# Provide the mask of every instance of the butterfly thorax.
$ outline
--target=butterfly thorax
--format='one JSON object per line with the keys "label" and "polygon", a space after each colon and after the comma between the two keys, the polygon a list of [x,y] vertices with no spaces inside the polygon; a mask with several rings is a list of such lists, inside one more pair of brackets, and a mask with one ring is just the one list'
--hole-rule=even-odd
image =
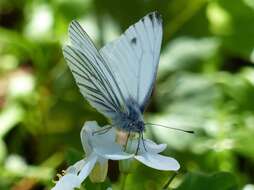
{"label": "butterfly thorax", "polygon": [[113,119],[113,125],[114,125],[122,130],[129,132],[135,132],[140,133],[144,131],[145,127],[142,113],[138,104],[134,99],[131,98],[126,101],[126,110],[123,112],[119,112],[117,116]]}

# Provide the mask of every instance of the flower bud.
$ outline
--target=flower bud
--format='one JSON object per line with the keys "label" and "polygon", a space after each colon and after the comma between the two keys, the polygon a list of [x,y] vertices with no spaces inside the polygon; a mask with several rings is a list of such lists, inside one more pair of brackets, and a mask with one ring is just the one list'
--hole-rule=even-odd
{"label": "flower bud", "polygon": [[104,182],[107,176],[108,168],[108,161],[102,163],[101,162],[97,162],[91,172],[89,176],[89,177],[91,181],[91,182],[95,183],[99,183]]}

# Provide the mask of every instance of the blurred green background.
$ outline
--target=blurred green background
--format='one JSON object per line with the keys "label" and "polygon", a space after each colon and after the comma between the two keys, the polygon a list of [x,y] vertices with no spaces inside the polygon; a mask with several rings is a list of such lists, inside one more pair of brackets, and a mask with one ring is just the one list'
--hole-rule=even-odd
{"label": "blurred green background", "polygon": [[[178,190],[254,190],[254,25],[254,0],[131,0],[127,1],[111,0],[49,0],[0,0],[0,190],[38,190],[51,189],[56,173],[78,160],[84,155],[80,141],[79,133],[84,121],[95,120],[102,124],[106,124],[107,120],[95,110],[89,106],[80,93],[62,56],[62,47],[67,41],[67,29],[71,19],[78,19],[84,28],[99,47],[116,38],[129,26],[151,11],[157,10],[162,14],[164,35],[157,81],[150,104],[145,115],[146,121],[195,130],[195,136],[157,127],[149,127],[145,135],[159,143],[168,143],[166,154],[174,157],[181,163],[181,170],[169,187]],[[172,174],[171,172],[160,172],[135,163],[135,170],[127,177],[126,190],[160,190]],[[107,181],[102,184],[106,187],[111,186],[117,190],[120,179],[117,163],[111,161]],[[82,189],[95,189],[99,186],[92,183],[87,179]]]}

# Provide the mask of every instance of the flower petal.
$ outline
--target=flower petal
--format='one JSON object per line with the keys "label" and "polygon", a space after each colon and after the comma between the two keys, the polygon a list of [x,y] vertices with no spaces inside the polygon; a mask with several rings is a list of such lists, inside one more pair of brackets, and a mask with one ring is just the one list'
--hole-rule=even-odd
{"label": "flower petal", "polygon": [[[157,144],[153,141],[148,139],[145,139],[145,146],[147,150],[142,149],[144,150],[143,151],[147,152],[146,151],[155,153],[159,153],[165,150],[167,146],[166,144]],[[143,145],[142,147],[144,148]]]}
{"label": "flower petal", "polygon": [[119,160],[128,159],[134,156],[134,154],[129,154],[123,151],[122,152],[122,147],[114,142],[105,142],[101,141],[103,142],[97,142],[95,146],[93,147],[93,151],[98,155],[101,157],[106,158],[104,159]]}
{"label": "flower petal", "polygon": [[82,129],[80,134],[81,138],[82,145],[84,150],[86,153],[86,155],[88,155],[92,153],[92,146],[90,142],[91,140],[93,130],[94,131],[99,129],[98,124],[97,126],[97,122],[93,121],[88,121],[87,123],[86,121]]}
{"label": "flower petal", "polygon": [[88,156],[89,157],[85,160],[85,164],[81,170],[78,176],[81,181],[84,181],[88,175],[89,175],[95,164],[98,158],[96,154],[94,153],[92,153],[92,154]]}
{"label": "flower petal", "polygon": [[70,173],[75,174],[77,175],[80,170],[81,170],[85,163],[84,159],[81,160],[77,162],[73,165],[67,168],[66,173]]}
{"label": "flower petal", "polygon": [[[102,134],[98,134],[90,135],[90,138],[91,144],[93,148],[96,147],[107,146],[109,144],[116,144],[115,139],[115,130],[116,129],[112,128],[110,129],[106,132]],[[103,128],[105,128],[107,130],[108,127],[111,127],[109,126],[106,126],[104,127],[99,130],[103,130]]]}
{"label": "flower petal", "polygon": [[[141,154],[147,152],[155,153],[159,153],[165,150],[167,146],[166,144],[157,144],[153,141],[148,139],[143,140],[145,141],[140,140],[139,149],[139,154]],[[128,143],[128,149],[132,152],[136,152],[138,145],[138,139],[135,139],[129,142]]]}
{"label": "flower petal", "polygon": [[173,171],[177,171],[180,167],[179,163],[173,158],[160,155],[159,154],[146,152],[146,153],[139,155],[135,156],[135,158],[144,164],[152,168],[160,170]]}
{"label": "flower petal", "polygon": [[94,151],[99,155],[104,158],[114,160],[120,160],[132,158],[135,155],[133,154],[129,154],[125,152],[123,152],[121,146],[115,143],[106,143],[105,145],[101,144],[100,146],[94,147]]}
{"label": "flower petal", "polygon": [[56,184],[54,188],[51,189],[53,190],[74,190],[74,188],[79,188],[82,182],[77,175],[70,173],[68,174],[67,174],[60,178],[58,182]]}
{"label": "flower petal", "polygon": [[[99,141],[110,142],[115,142],[116,136],[116,132],[115,128],[111,127],[113,126],[107,125],[106,126],[100,127],[99,130],[102,131],[102,134],[99,133],[95,134],[92,136],[94,141],[95,141],[95,142],[99,140]],[[93,132],[96,131],[95,129]],[[106,131],[103,131],[104,130]]]}
{"label": "flower petal", "polygon": [[[81,135],[82,140],[85,150],[90,148],[89,152],[93,152],[97,154],[100,157],[107,159],[117,160],[128,159],[134,156],[129,154],[122,151],[122,147],[118,144],[115,141],[116,134],[116,130],[113,128],[108,128],[111,126],[99,127],[98,126],[96,122],[86,122],[85,125],[82,130]],[[100,130],[104,130],[102,129],[109,130],[102,134],[93,134],[93,132]]]}
{"label": "flower petal", "polygon": [[[85,123],[81,131],[81,139],[83,147],[85,151],[88,155],[91,154],[94,147],[99,147],[109,143],[115,143],[115,140],[116,132],[114,128],[110,128],[110,126],[108,125],[100,128],[96,121],[90,121]],[[94,132],[98,132],[99,133],[94,133]],[[104,132],[105,129],[105,134]],[[101,134],[100,132],[101,130]]]}
{"label": "flower petal", "polygon": [[85,162],[83,159],[77,162],[73,165],[67,168],[66,173],[63,177],[61,177],[52,190],[71,190],[75,188],[78,188],[82,182],[78,176],[79,175],[77,175],[85,163]]}

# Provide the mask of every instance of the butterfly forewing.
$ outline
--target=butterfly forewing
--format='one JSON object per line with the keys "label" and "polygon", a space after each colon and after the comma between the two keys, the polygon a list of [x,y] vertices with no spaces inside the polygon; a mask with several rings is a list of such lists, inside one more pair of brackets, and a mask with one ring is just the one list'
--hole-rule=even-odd
{"label": "butterfly forewing", "polygon": [[76,21],[74,21],[70,24],[69,31],[69,35],[71,40],[72,46],[65,46],[63,49],[64,56],[70,68],[78,86],[80,90],[83,95],[90,103],[94,107],[100,112],[109,117],[114,117],[115,113],[123,111],[125,103],[122,93],[118,85],[114,75],[110,68],[99,53],[90,39],[86,33]]}
{"label": "butterfly forewing", "polygon": [[158,62],[159,64],[159,57],[161,45],[162,35],[162,21],[160,15],[156,12],[152,12],[154,13],[150,13],[133,25],[128,28],[120,37],[120,38],[108,44],[101,49],[100,52],[112,70],[117,73],[116,78],[126,100],[129,98],[136,100],[139,105],[142,112],[143,112],[152,92],[153,86],[156,77]]}

